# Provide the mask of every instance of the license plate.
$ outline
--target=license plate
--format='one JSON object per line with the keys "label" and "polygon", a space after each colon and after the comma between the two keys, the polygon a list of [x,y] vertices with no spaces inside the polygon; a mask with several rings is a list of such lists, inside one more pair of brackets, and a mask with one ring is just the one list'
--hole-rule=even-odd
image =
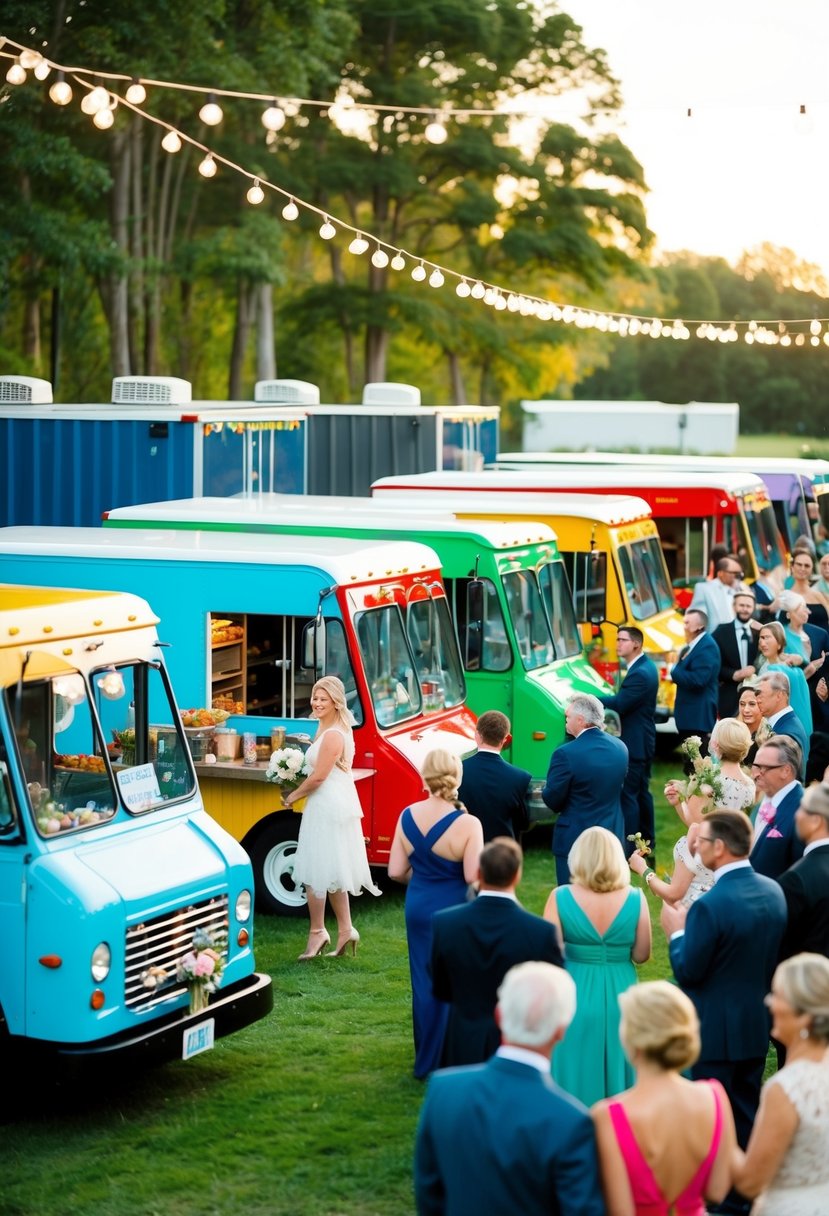
{"label": "license plate", "polygon": [[203,1052],[213,1048],[215,1036],[215,1019],[211,1018],[194,1026],[189,1027],[184,1031],[183,1042],[182,1059],[187,1060]]}

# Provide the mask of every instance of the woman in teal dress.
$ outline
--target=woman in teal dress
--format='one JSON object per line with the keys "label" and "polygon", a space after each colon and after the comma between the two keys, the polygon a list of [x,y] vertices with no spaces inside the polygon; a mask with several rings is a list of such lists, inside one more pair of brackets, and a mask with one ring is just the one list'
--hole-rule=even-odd
{"label": "woman in teal dress", "polygon": [[575,1017],[553,1056],[553,1078],[562,1088],[588,1106],[625,1090],[633,1083],[632,1070],[619,1042],[619,995],[638,981],[634,965],[648,960],[651,949],[651,922],[643,892],[630,888],[630,873],[620,841],[603,827],[589,827],[578,837],[568,856],[571,884],[552,890],[543,916],[558,926],[564,943],[566,968],[576,982],[577,1006]]}
{"label": "woman in teal dress", "polygon": [[809,737],[812,733],[813,724],[809,688],[807,682],[819,665],[809,663],[804,667],[800,665],[801,660],[787,647],[785,631],[781,623],[775,621],[762,626],[758,636],[758,656],[755,666],[758,675],[764,675],[768,672],[781,671],[788,676],[790,684],[790,704]]}

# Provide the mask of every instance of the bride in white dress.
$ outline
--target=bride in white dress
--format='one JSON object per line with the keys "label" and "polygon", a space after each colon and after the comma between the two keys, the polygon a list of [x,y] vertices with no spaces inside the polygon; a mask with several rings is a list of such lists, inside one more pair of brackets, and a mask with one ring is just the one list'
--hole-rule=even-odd
{"label": "bride in white dress", "polygon": [[371,878],[361,824],[362,810],[351,771],[355,750],[351,727],[353,719],[347,705],[344,684],[337,677],[327,676],[316,682],[311,693],[311,709],[319,724],[316,736],[305,756],[311,772],[298,788],[284,797],[286,805],[306,797],[294,861],[294,880],[305,885],[310,918],[309,940],[305,952],[298,957],[303,961],[318,957],[331,941],[324,924],[326,897],[330,902],[337,921],[338,934],[337,947],[329,954],[339,957],[350,947],[353,955],[360,938],[351,921],[349,893],[356,896],[364,889],[375,895],[382,894]]}
{"label": "bride in white dress", "polygon": [[714,874],[701,863],[695,851],[696,833],[706,811],[711,809],[748,810],[755,801],[755,784],[740,767],[751,746],[751,734],[743,722],[733,718],[725,718],[717,722],[710,737],[709,752],[719,763],[723,792],[720,800],[712,803],[697,794],[683,800],[680,783],[669,782],[665,789],[665,795],[689,830],[675,844],[673,854],[675,866],[670,881],[663,881],[648,867],[641,853],[634,853],[629,859],[630,869],[643,876],[646,886],[663,901],[687,907],[713,886]]}
{"label": "bride in white dress", "polygon": [[748,1198],[758,1197],[752,1208],[752,1216],[825,1216],[829,1211],[829,960],[822,955],[803,953],[786,960],[776,970],[767,1002],[773,1018],[772,1035],[786,1047],[786,1065],[764,1084],[758,1112],[745,1154],[736,1150],[734,1185]]}

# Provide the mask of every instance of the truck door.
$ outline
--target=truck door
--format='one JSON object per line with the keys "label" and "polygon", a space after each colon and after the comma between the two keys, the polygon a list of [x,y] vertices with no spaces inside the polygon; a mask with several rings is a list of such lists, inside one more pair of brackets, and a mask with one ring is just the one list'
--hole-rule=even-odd
{"label": "truck door", "polygon": [[23,1033],[25,1029],[26,957],[26,864],[27,848],[22,824],[21,803],[25,789],[17,762],[17,750],[4,705],[0,705],[0,939],[3,943],[3,965],[0,969],[0,1037],[7,1029],[14,1033]]}

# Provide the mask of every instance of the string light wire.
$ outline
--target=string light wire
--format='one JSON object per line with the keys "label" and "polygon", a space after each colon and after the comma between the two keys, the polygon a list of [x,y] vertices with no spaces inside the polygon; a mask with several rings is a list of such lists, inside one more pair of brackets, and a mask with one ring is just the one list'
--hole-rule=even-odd
{"label": "string light wire", "polygon": [[[301,209],[322,221],[320,235],[328,241],[342,233],[351,241],[352,253],[363,253],[363,242],[374,244],[373,264],[401,271],[409,258],[415,265],[410,278],[439,289],[447,278],[453,280],[458,297],[481,301],[494,309],[618,335],[687,340],[692,337],[728,345],[742,338],[747,345],[829,346],[829,318],[774,319],[765,321],[664,318],[553,301],[461,273],[382,240],[364,228],[360,229],[287,190],[258,176],[130,100],[127,93],[136,85],[175,88],[208,95],[263,100],[274,104],[274,92],[255,94],[154,80],[144,77],[98,71],[58,64],[42,56],[49,67],[72,79],[89,96],[96,88],[108,92],[110,115],[119,104],[165,132],[161,145],[172,153],[185,144],[203,153],[201,168],[207,163],[212,176],[219,164],[249,181],[247,196],[251,205],[258,205],[267,189],[283,202],[282,213],[286,220],[296,219]],[[435,108],[372,105],[365,109],[423,114],[435,119]],[[0,48],[0,58],[16,59],[29,49],[0,34],[0,46],[16,46],[18,54]],[[504,110],[446,110],[440,114],[503,115]],[[331,103],[281,97],[280,104],[314,105],[330,109]],[[99,82],[125,82],[127,86],[124,97]]]}

